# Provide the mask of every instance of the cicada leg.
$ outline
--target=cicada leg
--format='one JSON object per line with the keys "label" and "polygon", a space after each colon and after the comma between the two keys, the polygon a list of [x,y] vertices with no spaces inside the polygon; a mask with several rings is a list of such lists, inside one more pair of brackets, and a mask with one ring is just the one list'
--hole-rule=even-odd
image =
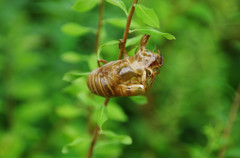
{"label": "cicada leg", "polygon": [[98,59],[97,62],[98,63],[98,67],[101,67],[100,61],[101,62],[105,64],[109,62],[103,59]]}
{"label": "cicada leg", "polygon": [[140,95],[145,93],[145,89],[144,85],[140,84],[136,84],[126,85],[120,84],[119,86],[118,84],[118,88],[120,91],[120,96],[133,96]]}
{"label": "cicada leg", "polygon": [[146,81],[146,73],[147,75],[146,71],[143,71],[142,77],[141,81],[142,79],[142,84],[145,85]]}

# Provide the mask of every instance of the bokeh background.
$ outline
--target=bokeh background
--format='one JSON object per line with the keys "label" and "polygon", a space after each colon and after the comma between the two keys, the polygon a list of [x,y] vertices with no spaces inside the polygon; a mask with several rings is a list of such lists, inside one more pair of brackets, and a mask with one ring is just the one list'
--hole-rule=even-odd
{"label": "bokeh background", "polygon": [[[109,105],[112,117],[104,124],[104,129],[109,129],[117,133],[131,136],[133,141],[132,145],[111,144],[108,138],[100,135],[95,152],[95,157],[99,158],[104,157],[112,158],[116,157],[133,158],[215,158],[223,145],[227,143],[226,158],[240,158],[240,116],[236,118],[232,131],[231,136],[228,140],[224,140],[222,132],[227,122],[229,113],[240,79],[240,0],[157,0],[153,1],[139,0],[139,3],[154,9],[160,19],[160,30],[175,35],[176,39],[171,41],[159,36],[152,36],[147,47],[151,50],[155,48],[160,49],[164,59],[164,65],[153,86],[147,94],[147,102],[125,98],[118,98],[112,99]],[[93,8],[90,12],[80,13],[70,9],[75,1],[71,0],[0,0],[0,118],[0,158],[70,158],[85,157],[90,142],[84,142],[81,138],[91,138],[95,125],[94,111],[103,104],[103,99],[90,94],[83,79],[79,79],[69,82],[63,80],[64,74],[72,70],[87,72],[91,71],[91,64],[95,61],[94,54],[95,33],[89,33],[79,36],[70,36],[63,33],[62,28],[63,24],[75,22],[83,26],[96,28],[98,20],[98,7]],[[113,40],[117,40],[122,37],[124,29],[110,24],[104,20],[101,43]],[[104,19],[115,18],[125,18],[124,13],[118,8],[106,2],[104,10]],[[104,48],[102,55],[108,61],[117,59],[118,53],[117,45]],[[66,151],[62,152],[63,146],[73,142]],[[132,1],[124,0],[126,6],[130,8]],[[137,34],[130,34],[130,38]],[[140,20],[134,16],[135,21]]]}

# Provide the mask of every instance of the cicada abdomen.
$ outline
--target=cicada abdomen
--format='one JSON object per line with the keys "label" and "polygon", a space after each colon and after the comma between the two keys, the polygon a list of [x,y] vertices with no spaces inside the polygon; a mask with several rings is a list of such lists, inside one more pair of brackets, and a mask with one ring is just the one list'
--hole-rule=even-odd
{"label": "cicada abdomen", "polygon": [[113,61],[115,62],[110,62],[101,67],[96,69],[90,73],[87,79],[87,83],[90,90],[95,94],[106,97],[112,97],[118,95],[115,93],[117,93],[115,89],[117,78],[114,78],[117,76],[114,76],[114,72],[113,72],[116,67],[116,65],[118,65],[120,61]]}

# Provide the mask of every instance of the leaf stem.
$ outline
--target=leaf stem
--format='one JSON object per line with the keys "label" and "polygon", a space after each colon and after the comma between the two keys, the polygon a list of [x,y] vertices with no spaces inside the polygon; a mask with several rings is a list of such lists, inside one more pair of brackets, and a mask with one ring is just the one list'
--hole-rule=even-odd
{"label": "leaf stem", "polygon": [[121,59],[124,53],[125,56],[126,55],[127,55],[125,46],[129,32],[131,22],[132,18],[135,8],[135,4],[137,4],[138,0],[134,0],[129,14],[128,16],[126,25],[123,37],[124,38],[120,39],[119,44],[120,53],[119,54],[118,59]]}
{"label": "leaf stem", "polygon": [[[235,120],[236,120],[239,107],[240,103],[240,82],[237,90],[235,94],[235,97],[230,110],[229,115],[228,121],[223,131],[222,137],[227,140],[230,137],[232,129],[234,125]],[[217,158],[223,158],[226,156],[224,156],[227,149],[227,145],[226,144],[221,147],[219,152]]]}
{"label": "leaf stem", "polygon": [[[91,142],[91,144],[88,155],[88,158],[92,158],[93,151],[95,144],[96,143],[99,132],[99,128],[97,124],[94,132],[93,138]],[[106,98],[104,102],[104,106],[106,107],[109,101],[109,98]]]}
{"label": "leaf stem", "polygon": [[104,4],[104,0],[100,0],[99,11],[98,25],[97,29],[96,38],[95,47],[95,51],[93,52],[97,53],[100,41],[101,32],[102,28],[103,14]]}

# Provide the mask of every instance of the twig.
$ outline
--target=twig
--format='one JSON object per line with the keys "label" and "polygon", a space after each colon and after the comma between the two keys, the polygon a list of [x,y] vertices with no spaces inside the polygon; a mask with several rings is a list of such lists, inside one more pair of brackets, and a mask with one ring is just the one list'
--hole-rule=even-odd
{"label": "twig", "polygon": [[[91,145],[89,151],[88,158],[91,158],[92,156],[94,147],[98,136],[99,130],[99,128],[97,124],[94,132],[93,138],[91,142]],[[107,105],[109,101],[109,98],[106,98],[104,102],[104,106],[108,106]]]}
{"label": "twig", "polygon": [[120,52],[118,58],[119,59],[121,59],[124,53],[125,56],[126,55],[127,55],[125,46],[129,32],[131,22],[132,18],[135,8],[135,4],[137,4],[138,0],[134,0],[129,14],[128,16],[126,25],[123,37],[119,42],[119,46]]}
{"label": "twig", "polygon": [[[228,121],[223,131],[222,137],[227,140],[230,137],[233,126],[236,119],[240,103],[240,83],[236,92],[235,97],[230,110],[229,115]],[[216,158],[224,158],[224,157],[227,147],[226,143],[225,145],[223,145],[218,154],[218,157]]]}
{"label": "twig", "polygon": [[[135,9],[134,5],[137,4],[138,0],[134,0],[129,14],[128,16],[126,25],[125,30],[123,37],[123,39],[121,39],[119,43],[119,47],[120,51],[118,59],[121,59],[123,54],[126,55],[127,55],[126,51],[125,46],[127,39],[129,31],[132,18]],[[101,30],[102,23],[103,9],[103,0],[101,0],[99,14],[99,23],[98,27],[97,36],[95,47],[95,52],[97,52]],[[88,158],[91,158],[93,153],[93,151],[98,135],[99,131],[99,127],[97,126],[96,126],[93,137],[89,151]],[[110,98],[106,98],[104,104],[104,106],[107,106],[109,99]]]}
{"label": "twig", "polygon": [[[96,54],[99,46],[101,33],[102,26],[103,16],[104,3],[104,0],[100,0],[99,10],[99,14],[98,25],[96,37],[95,48],[95,52]],[[97,138],[99,130],[99,128],[97,124],[96,126],[92,140],[88,155],[88,158],[91,158],[93,153],[93,151]],[[104,106],[107,106],[109,99],[110,98],[106,98],[104,104]]]}
{"label": "twig", "polygon": [[95,48],[95,52],[96,54],[99,46],[101,34],[102,25],[103,15],[104,4],[104,0],[100,0],[99,13],[98,24],[96,37]]}

